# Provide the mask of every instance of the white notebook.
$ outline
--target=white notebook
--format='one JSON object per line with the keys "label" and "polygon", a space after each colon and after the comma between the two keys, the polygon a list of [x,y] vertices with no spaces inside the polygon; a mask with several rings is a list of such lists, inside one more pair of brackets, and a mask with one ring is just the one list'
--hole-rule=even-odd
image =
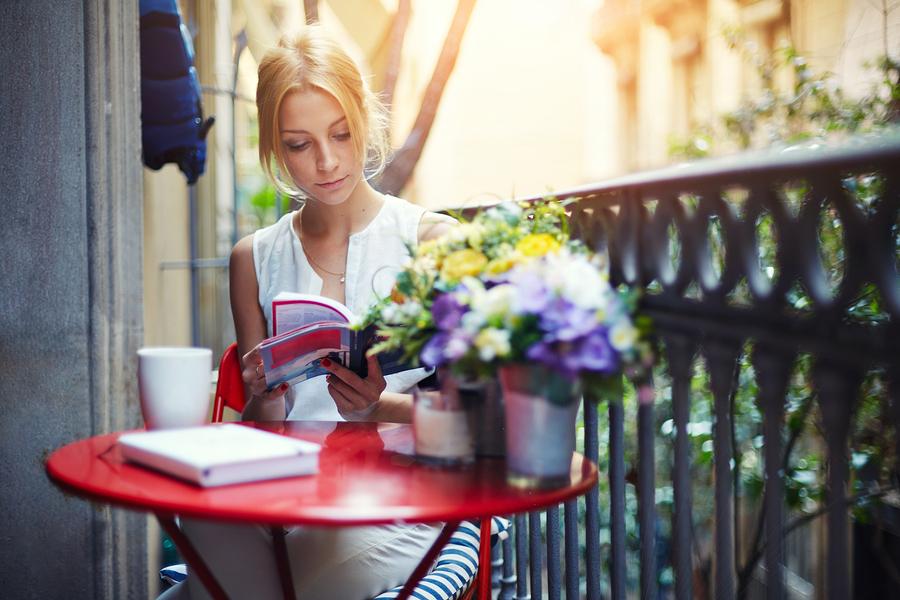
{"label": "white notebook", "polygon": [[123,458],[206,487],[310,474],[318,471],[319,444],[235,424],[218,424],[189,428],[147,431],[124,434],[118,440]]}

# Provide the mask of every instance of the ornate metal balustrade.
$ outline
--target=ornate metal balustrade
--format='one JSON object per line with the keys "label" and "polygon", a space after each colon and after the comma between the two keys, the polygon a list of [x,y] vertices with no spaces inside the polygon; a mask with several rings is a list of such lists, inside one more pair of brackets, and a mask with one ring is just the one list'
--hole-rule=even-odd
{"label": "ornate metal balustrade", "polygon": [[[573,231],[594,248],[608,251],[613,282],[643,289],[642,311],[652,318],[670,381],[674,441],[671,481],[674,492],[671,553],[675,598],[694,598],[692,543],[692,471],[703,468],[692,463],[688,424],[691,407],[691,377],[694,358],[706,363],[713,403],[714,552],[712,582],[716,598],[735,598],[737,590],[733,416],[733,398],[742,356],[748,347],[758,393],[755,401],[763,417],[764,463],[764,527],[757,534],[763,538],[766,598],[786,597],[784,540],[786,515],[783,477],[786,390],[798,355],[809,356],[827,458],[825,598],[851,598],[848,498],[848,438],[863,375],[881,369],[888,384],[892,423],[883,424],[897,432],[900,424],[900,242],[900,137],[852,140],[840,147],[813,147],[743,155],[626,177],[556,195],[560,198],[581,198],[571,206]],[[606,438],[609,515],[601,514],[597,489],[584,500],[584,529],[578,528],[576,503],[565,504],[562,528],[559,507],[546,512],[544,530],[538,513],[515,519],[515,535],[505,543],[500,597],[542,598],[545,578],[549,598],[578,598],[585,587],[588,599],[606,596],[621,600],[637,590],[626,590],[626,509],[625,412],[621,398],[603,399],[599,406],[608,412],[608,430],[600,431],[597,399],[585,399],[584,453],[597,462],[601,439]],[[636,487],[638,494],[640,597],[658,597],[657,505],[652,491],[666,474],[655,472],[656,415],[653,386],[645,384],[637,394]],[[875,298],[880,312],[875,319],[854,318],[860,296]],[[600,519],[608,519],[610,540],[601,556]]]}

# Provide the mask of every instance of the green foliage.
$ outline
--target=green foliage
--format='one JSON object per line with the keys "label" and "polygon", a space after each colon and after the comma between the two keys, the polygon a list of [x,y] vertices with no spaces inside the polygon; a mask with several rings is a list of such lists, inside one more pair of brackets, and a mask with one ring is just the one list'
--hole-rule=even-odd
{"label": "green foliage", "polygon": [[[718,154],[730,148],[745,149],[794,144],[815,139],[822,140],[857,133],[876,131],[900,121],[900,62],[891,57],[884,56],[864,66],[878,73],[878,82],[860,98],[849,97],[837,83],[832,73],[816,72],[793,46],[781,47],[771,55],[763,55],[751,44],[746,41],[739,29],[729,29],[725,33],[729,46],[755,67],[762,90],[754,97],[744,99],[738,108],[719,117],[713,122],[701,125],[683,139],[670,139],[669,154],[673,159],[692,160]],[[778,86],[778,74],[787,72],[792,83],[786,90]]]}
{"label": "green foliage", "polygon": [[[290,197],[280,194],[272,184],[268,182],[249,198],[249,205],[252,217],[256,221],[254,229],[258,229],[275,221],[276,214],[284,214],[291,210],[291,201]],[[280,211],[276,209],[280,202]]]}

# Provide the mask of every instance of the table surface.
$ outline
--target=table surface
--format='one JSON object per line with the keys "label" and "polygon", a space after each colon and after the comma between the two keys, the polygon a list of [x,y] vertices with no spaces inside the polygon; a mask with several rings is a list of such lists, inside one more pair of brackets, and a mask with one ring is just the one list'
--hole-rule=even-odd
{"label": "table surface", "polygon": [[175,514],[220,520],[278,524],[298,524],[338,526],[408,522],[434,522],[522,512],[552,505],[584,493],[597,482],[597,467],[578,453],[573,458],[568,486],[546,490],[524,490],[507,485],[504,460],[484,457],[465,467],[434,467],[418,461],[413,454],[412,429],[409,425],[288,421],[276,423],[246,423],[242,424],[323,444],[319,474],[211,488],[202,488],[124,461],[116,443],[120,433],[101,435],[70,444],[54,452],[47,461],[47,472],[55,483],[74,494],[109,503],[164,514]]}

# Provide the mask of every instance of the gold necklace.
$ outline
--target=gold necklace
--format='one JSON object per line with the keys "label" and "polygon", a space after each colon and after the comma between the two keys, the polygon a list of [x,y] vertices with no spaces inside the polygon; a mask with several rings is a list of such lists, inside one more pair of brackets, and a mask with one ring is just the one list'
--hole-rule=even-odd
{"label": "gold necklace", "polygon": [[[334,272],[326,269],[313,259],[304,246],[302,236],[302,226],[297,226],[297,234],[300,240],[300,244],[305,256],[310,263],[321,271],[328,274],[339,278],[339,283],[343,285],[345,282],[345,272]],[[302,215],[302,206],[299,211],[299,215]]]}
{"label": "gold necklace", "polygon": [[[328,274],[339,278],[339,283],[344,285],[345,281],[345,272],[336,273],[324,268],[314,260],[306,250],[304,247],[303,251],[306,257],[312,265],[316,267],[320,270]],[[301,242],[301,248],[302,246],[302,240]]]}

